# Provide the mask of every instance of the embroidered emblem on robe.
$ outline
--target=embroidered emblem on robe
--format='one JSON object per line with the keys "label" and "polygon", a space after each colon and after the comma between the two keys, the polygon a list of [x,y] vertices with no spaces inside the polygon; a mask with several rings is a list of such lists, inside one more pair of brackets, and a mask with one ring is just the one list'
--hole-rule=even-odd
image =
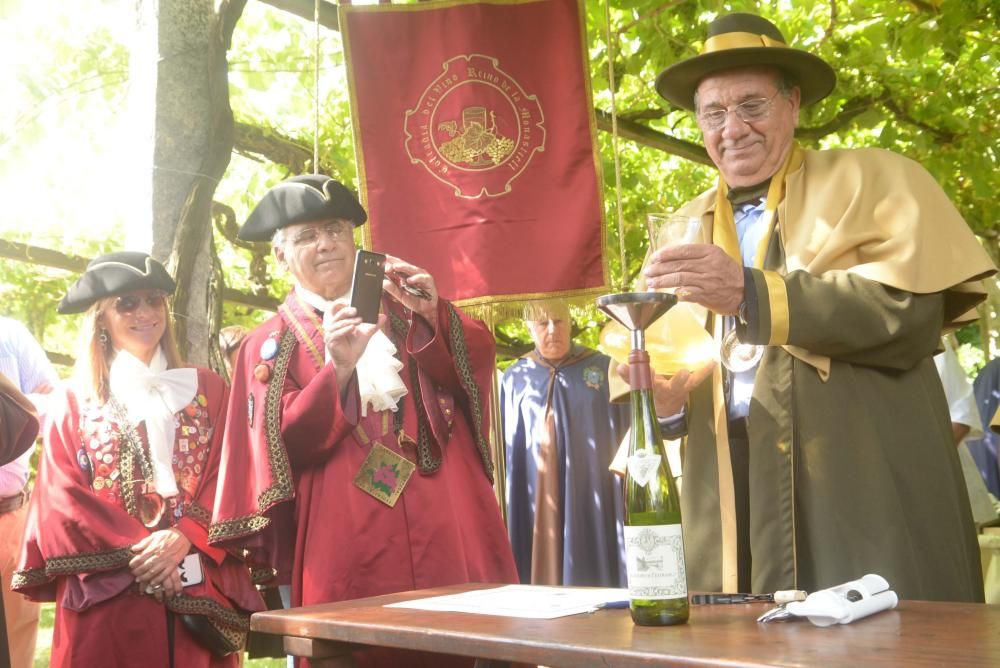
{"label": "embroidered emblem on robe", "polygon": [[413,463],[377,442],[362,464],[354,480],[355,486],[390,507],[394,506],[416,467]]}

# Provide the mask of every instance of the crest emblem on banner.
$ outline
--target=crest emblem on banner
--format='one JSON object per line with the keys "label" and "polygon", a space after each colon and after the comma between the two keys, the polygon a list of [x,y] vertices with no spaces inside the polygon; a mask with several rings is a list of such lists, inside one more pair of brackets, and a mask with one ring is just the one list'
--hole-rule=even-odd
{"label": "crest emblem on banner", "polygon": [[528,166],[536,152],[544,151],[546,134],[542,109],[536,96],[528,94],[512,76],[500,68],[498,59],[480,54],[459,55],[445,62],[440,75],[428,84],[414,107],[406,111],[404,128],[406,150],[412,164],[420,164],[433,177],[453,188],[455,196],[470,199],[501,196],[512,192],[514,182]]}

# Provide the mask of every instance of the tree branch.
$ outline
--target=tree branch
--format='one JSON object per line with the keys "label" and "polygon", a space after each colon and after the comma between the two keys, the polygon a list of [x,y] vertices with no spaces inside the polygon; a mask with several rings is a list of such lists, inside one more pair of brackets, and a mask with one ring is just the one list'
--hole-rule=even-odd
{"label": "tree branch", "polygon": [[843,105],[841,111],[835,117],[819,126],[796,128],[795,135],[798,139],[817,140],[847,127],[855,118],[879,103],[882,99],[872,96],[862,96],[847,100]]}
{"label": "tree branch", "polygon": [[255,160],[263,159],[286,167],[289,174],[301,174],[306,172],[307,165],[312,159],[312,149],[272,129],[264,128],[238,121],[235,125],[234,149],[240,154]]}
{"label": "tree branch", "polygon": [[653,120],[664,118],[668,112],[660,108],[648,108],[627,112],[619,113],[618,118],[619,122],[623,120],[628,121]]}
{"label": "tree branch", "polygon": [[[235,125],[234,149],[239,154],[254,160],[266,160],[286,167],[288,174],[302,174],[312,172],[312,149],[311,142],[307,145],[295,139],[286,136],[270,128],[264,128],[238,121]],[[334,164],[321,159],[318,171],[335,177],[340,172]]]}
{"label": "tree branch", "polygon": [[0,239],[0,257],[36,265],[60,269],[75,273],[83,273],[90,259],[75,255],[69,255],[57,251],[8,240]]}
{"label": "tree branch", "polygon": [[212,201],[212,215],[216,229],[222,237],[234,246],[250,251],[251,259],[249,270],[251,281],[257,286],[253,293],[259,298],[269,297],[268,293],[269,278],[266,260],[271,252],[271,245],[265,242],[246,242],[238,238],[239,225],[236,220],[235,212],[232,208],[218,201]]}
{"label": "tree branch", "polygon": [[939,13],[939,8],[930,2],[922,0],[908,0],[909,4],[913,6],[916,10],[935,14]]}
{"label": "tree branch", "polygon": [[893,99],[887,91],[880,101],[885,108],[902,120],[932,135],[938,144],[949,144],[956,141],[957,135],[953,132],[937,128],[917,119]]}
{"label": "tree branch", "polygon": [[834,32],[838,14],[838,10],[836,0],[830,0],[830,18],[823,37],[820,41],[824,42],[832,36]]}
{"label": "tree branch", "polygon": [[[703,146],[671,136],[644,125],[618,117],[618,132],[620,136],[644,145],[703,164],[712,165],[711,161]],[[610,132],[612,128],[611,115],[604,110],[596,109],[595,111],[598,129]]]}
{"label": "tree branch", "polygon": [[[34,265],[54,268],[77,274],[82,273],[91,259],[75,255],[69,255],[54,250],[32,246],[23,243],[0,239],[0,257]],[[225,301],[251,307],[272,311],[277,311],[278,300],[268,295],[257,295],[245,293],[231,288],[223,288],[222,296]]]}
{"label": "tree branch", "polygon": [[534,348],[533,344],[524,342],[518,339],[508,336],[500,328],[495,328],[495,338],[497,359],[517,359]]}

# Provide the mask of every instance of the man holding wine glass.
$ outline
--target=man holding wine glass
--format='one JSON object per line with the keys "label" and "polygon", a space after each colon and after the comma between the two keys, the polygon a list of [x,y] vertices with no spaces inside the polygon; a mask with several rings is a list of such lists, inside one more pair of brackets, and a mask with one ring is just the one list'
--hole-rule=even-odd
{"label": "man holding wine glass", "polygon": [[[708,152],[719,171],[718,184],[676,212],[702,221],[699,241],[653,248],[642,272],[647,289],[673,289],[681,300],[708,308],[707,326],[720,347],[723,364],[711,370],[711,382],[693,383],[702,369],[655,380],[658,416],[687,434],[682,502],[689,585],[691,590],[772,592],[785,589],[817,590],[873,572],[884,576],[901,598],[982,601],[983,589],[974,528],[951,435],[947,405],[932,359],[941,333],[976,319],[975,305],[986,296],[982,280],[996,270],[944,192],[921,166],[896,154],[876,149],[814,151],[801,148],[793,139],[801,108],[830,94],[837,77],[821,58],[789,46],[774,24],[753,14],[730,14],[712,21],[701,55],[671,64],[657,77],[656,90],[671,103],[694,112]],[[732,355],[737,346],[760,346],[760,356]]]}

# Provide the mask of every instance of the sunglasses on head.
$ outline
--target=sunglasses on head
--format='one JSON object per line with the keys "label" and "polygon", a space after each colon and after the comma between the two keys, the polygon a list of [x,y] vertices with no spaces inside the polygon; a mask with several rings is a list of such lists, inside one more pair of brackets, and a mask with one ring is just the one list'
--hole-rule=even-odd
{"label": "sunglasses on head", "polygon": [[157,310],[165,304],[166,296],[162,294],[152,294],[144,297],[133,295],[124,295],[117,298],[114,304],[115,311],[120,314],[130,314],[136,311],[140,306],[143,301],[152,309]]}

